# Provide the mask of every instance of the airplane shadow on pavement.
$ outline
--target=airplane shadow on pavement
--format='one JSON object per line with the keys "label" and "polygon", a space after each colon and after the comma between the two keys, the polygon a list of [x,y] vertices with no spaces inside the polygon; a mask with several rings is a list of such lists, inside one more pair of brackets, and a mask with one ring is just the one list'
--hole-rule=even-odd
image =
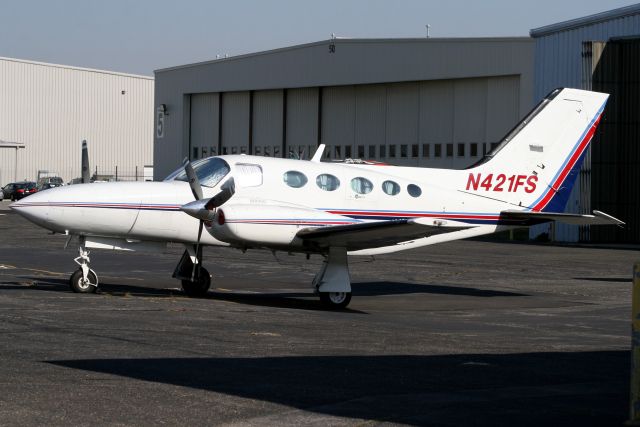
{"label": "airplane shadow on pavement", "polygon": [[[627,414],[629,351],[596,351],[588,352],[503,354],[498,355],[476,354],[433,356],[396,355],[390,356],[308,356],[245,358],[166,358],[61,360],[44,362],[63,367],[112,375],[271,402],[309,412],[351,418],[420,425],[528,426],[551,425],[621,425]],[[271,418],[266,423],[278,421],[278,413]]]}
{"label": "airplane shadow on pavement", "polygon": [[[435,294],[480,297],[515,297],[529,296],[526,294],[486,289],[482,289],[460,286],[391,282],[358,282],[352,283],[353,297],[392,295],[421,294]],[[276,292],[250,293],[239,291],[224,292],[218,291],[213,288],[205,298],[215,299],[249,305],[308,310],[325,310],[312,292]],[[99,289],[99,293],[124,297],[184,297],[182,291],[176,288],[171,289],[119,284],[101,283]],[[34,285],[28,286],[15,282],[0,283],[0,289],[29,289],[60,292],[70,292],[67,279],[40,277],[26,277]],[[364,312],[346,308],[344,312],[360,313]]]}

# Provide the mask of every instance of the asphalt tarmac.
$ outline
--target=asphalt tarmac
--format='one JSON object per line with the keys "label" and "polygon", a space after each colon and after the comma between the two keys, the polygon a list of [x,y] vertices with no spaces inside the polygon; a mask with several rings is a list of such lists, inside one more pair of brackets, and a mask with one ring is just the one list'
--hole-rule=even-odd
{"label": "asphalt tarmac", "polygon": [[0,213],[0,425],[366,425],[395,424],[449,426],[619,425],[628,418],[631,281],[632,264],[640,260],[640,251],[472,241],[455,242],[371,259],[350,258],[354,297],[347,311],[324,312],[309,285],[322,260],[267,252],[206,248],[205,262],[215,281],[207,298],[191,299],[183,296],[171,274],[182,251],[172,244],[164,255],[97,251],[91,253],[92,267],[98,272],[102,286],[96,296],[70,293],[67,281],[75,266],[76,248],[73,243],[64,251],[65,236],[48,234],[7,210],[4,201]]}

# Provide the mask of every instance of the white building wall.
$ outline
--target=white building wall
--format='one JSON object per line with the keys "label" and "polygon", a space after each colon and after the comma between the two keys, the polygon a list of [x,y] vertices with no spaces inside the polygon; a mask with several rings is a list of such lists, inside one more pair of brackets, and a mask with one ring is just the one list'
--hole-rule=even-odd
{"label": "white building wall", "polygon": [[0,57],[0,140],[25,144],[23,149],[18,150],[17,170],[15,166],[15,149],[0,148],[0,184],[22,179],[35,180],[39,170],[47,170],[58,173],[65,181],[80,176],[81,160],[81,140],[87,139],[89,147],[89,158],[92,171],[114,173],[117,165],[120,175],[135,173],[136,165],[141,176],[145,165],[151,165],[153,161],[153,78],[24,61]]}

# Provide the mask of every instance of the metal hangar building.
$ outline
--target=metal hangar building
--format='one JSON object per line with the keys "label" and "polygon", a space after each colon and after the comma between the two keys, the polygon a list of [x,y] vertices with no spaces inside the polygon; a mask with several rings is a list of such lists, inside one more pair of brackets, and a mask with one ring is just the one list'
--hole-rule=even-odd
{"label": "metal hangar building", "polygon": [[560,241],[572,241],[640,243],[640,3],[531,30],[530,34],[535,41],[535,73],[534,98],[538,100],[555,87],[573,87],[609,93],[610,97],[588,154],[567,206],[567,212],[590,213],[594,209],[599,209],[626,222],[625,228],[609,227],[581,227],[558,224],[539,226],[531,229],[531,238],[542,232],[548,232],[552,239]]}
{"label": "metal hangar building", "polygon": [[40,171],[55,174],[68,181],[81,175],[81,140],[88,140],[91,172],[114,176],[117,167],[120,178],[134,179],[136,171],[140,180],[144,175],[144,166],[152,165],[153,151],[153,77],[142,76],[7,58],[0,58],[0,185],[22,180],[36,180]]}
{"label": "metal hangar building", "polygon": [[156,133],[154,151],[155,178],[160,179],[178,167],[183,157],[195,159],[212,155],[243,153],[267,156],[309,158],[320,143],[326,144],[325,158],[366,158],[402,165],[433,167],[463,168],[476,161],[504,136],[533,105],[533,40],[527,37],[510,38],[436,39],[334,39],[269,51],[158,70],[155,74]]}

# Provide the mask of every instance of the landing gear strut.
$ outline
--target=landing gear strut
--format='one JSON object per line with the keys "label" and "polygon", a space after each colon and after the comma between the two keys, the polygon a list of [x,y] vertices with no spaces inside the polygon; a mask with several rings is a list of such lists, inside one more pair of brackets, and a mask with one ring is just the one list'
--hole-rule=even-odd
{"label": "landing gear strut", "polygon": [[202,246],[198,247],[197,254],[194,246],[188,246],[183,254],[173,274],[174,278],[181,280],[182,288],[185,294],[191,297],[201,297],[206,295],[211,285],[211,276],[207,269],[202,266]]}
{"label": "landing gear strut", "polygon": [[319,295],[321,303],[327,308],[332,309],[343,309],[349,305],[351,298],[350,274],[349,274],[346,248],[330,247],[328,253],[320,271],[315,277],[312,282],[315,290]]}
{"label": "landing gear strut", "polygon": [[72,274],[69,281],[71,290],[77,293],[94,293],[97,291],[98,283],[98,278],[96,272],[89,268],[90,262],[89,253],[86,249],[84,236],[80,236],[79,239],[79,249],[78,247],[79,256],[73,260],[79,265],[79,269]]}

